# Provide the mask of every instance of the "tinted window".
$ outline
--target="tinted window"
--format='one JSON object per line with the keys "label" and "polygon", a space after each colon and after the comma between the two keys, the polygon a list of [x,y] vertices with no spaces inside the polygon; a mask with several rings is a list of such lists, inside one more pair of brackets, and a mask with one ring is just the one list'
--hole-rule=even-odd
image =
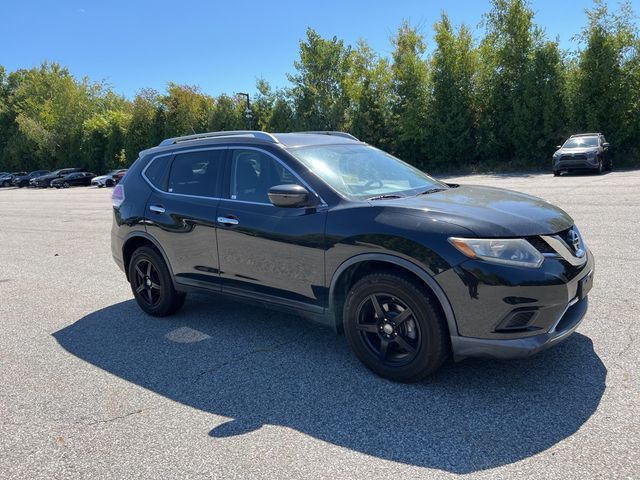
{"label": "tinted window", "polygon": [[216,182],[218,177],[218,172],[225,150],[207,150],[180,154],[176,155],[173,160],[169,177],[167,191],[171,193],[215,197]]}
{"label": "tinted window", "polygon": [[290,171],[272,157],[261,151],[236,149],[232,151],[231,180],[231,188],[230,195],[231,199],[264,203],[269,203],[268,192],[273,185],[298,183]]}
{"label": "tinted window", "polygon": [[163,156],[154,159],[148,166],[145,171],[145,175],[150,182],[157,188],[161,190],[166,190],[166,181],[168,174],[168,169],[170,162],[171,156]]}

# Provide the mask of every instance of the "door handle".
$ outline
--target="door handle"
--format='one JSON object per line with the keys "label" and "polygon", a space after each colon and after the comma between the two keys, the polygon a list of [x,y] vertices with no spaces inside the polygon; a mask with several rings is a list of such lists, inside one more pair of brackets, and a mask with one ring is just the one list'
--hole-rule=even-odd
{"label": "door handle", "polygon": [[164,207],[160,205],[150,205],[149,208],[152,211],[156,213],[165,213],[165,211],[166,211]]}
{"label": "door handle", "polygon": [[229,217],[218,217],[217,219],[218,223],[223,224],[221,225],[232,226],[237,225],[239,224],[239,220],[235,218]]}

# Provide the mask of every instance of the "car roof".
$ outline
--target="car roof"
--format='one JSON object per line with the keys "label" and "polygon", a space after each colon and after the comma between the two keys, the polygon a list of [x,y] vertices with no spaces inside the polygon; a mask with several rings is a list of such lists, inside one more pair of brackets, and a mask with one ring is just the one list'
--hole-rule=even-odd
{"label": "car roof", "polygon": [[577,134],[571,135],[570,139],[571,138],[577,137],[594,136],[598,136],[603,135],[600,133],[580,133],[582,134]]}
{"label": "car roof", "polygon": [[323,131],[280,133],[272,133],[257,131],[241,130],[243,131],[231,131],[211,132],[180,137],[169,138],[162,141],[159,145],[140,152],[140,156],[174,150],[179,147],[212,145],[229,143],[253,145],[275,145],[286,148],[317,145],[344,144],[362,144],[357,138],[345,132]]}

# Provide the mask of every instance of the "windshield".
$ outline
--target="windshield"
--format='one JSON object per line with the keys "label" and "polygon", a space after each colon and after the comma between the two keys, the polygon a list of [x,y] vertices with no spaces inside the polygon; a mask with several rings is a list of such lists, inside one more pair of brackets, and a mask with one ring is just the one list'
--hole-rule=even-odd
{"label": "windshield", "polygon": [[434,188],[443,189],[449,187],[389,154],[370,146],[358,144],[354,145],[326,145],[303,147],[288,151],[304,164],[314,173],[342,195],[359,199],[365,199],[378,196],[395,195],[403,196],[414,195]]}
{"label": "windshield", "polygon": [[595,147],[599,146],[598,141],[598,137],[592,136],[594,137],[573,137],[568,139],[563,146],[563,148],[576,148],[591,147]]}

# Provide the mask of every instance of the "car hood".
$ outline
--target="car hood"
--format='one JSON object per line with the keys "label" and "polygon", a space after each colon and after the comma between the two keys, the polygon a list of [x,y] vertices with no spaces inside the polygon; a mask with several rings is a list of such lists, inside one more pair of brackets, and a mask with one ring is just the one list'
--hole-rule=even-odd
{"label": "car hood", "polygon": [[109,175],[100,175],[102,176],[97,176],[92,178],[92,181],[103,181],[108,179],[112,177]]}
{"label": "car hood", "polygon": [[598,151],[598,147],[582,147],[580,148],[562,148],[557,150],[556,153],[563,154],[583,154],[596,152]]}
{"label": "car hood", "polygon": [[566,212],[540,198],[518,192],[497,188],[481,186],[461,186],[429,194],[383,201],[401,209],[404,213],[430,216],[435,220],[447,222],[466,228],[481,237],[518,237],[551,234],[567,229],[573,224],[573,220]]}

